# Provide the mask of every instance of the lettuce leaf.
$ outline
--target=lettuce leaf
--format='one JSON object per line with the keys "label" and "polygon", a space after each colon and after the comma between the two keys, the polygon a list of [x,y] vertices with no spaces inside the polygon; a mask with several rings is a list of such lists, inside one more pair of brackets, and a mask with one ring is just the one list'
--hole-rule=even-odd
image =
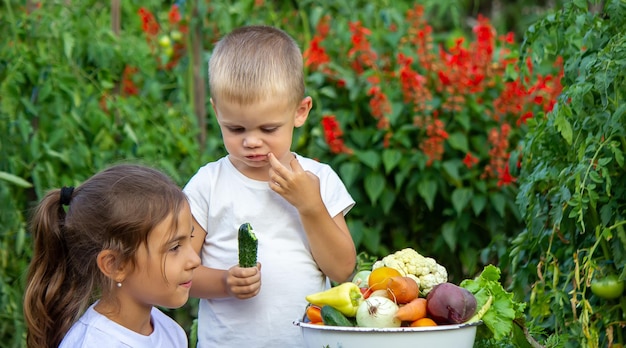
{"label": "lettuce leaf", "polygon": [[513,298],[513,294],[505,290],[500,283],[501,270],[497,267],[493,265],[486,265],[480,275],[473,279],[466,279],[461,282],[460,286],[468,290],[475,296],[477,303],[477,313],[469,322],[481,320],[489,330],[480,330],[486,338],[492,338],[496,340],[500,340],[511,335],[513,331],[514,320],[520,318],[524,318],[525,303],[516,302]]}

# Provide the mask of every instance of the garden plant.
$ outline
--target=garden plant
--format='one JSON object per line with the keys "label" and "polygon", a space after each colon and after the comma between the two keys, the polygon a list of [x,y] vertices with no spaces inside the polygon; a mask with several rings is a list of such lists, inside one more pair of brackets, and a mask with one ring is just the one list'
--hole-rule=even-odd
{"label": "garden plant", "polygon": [[549,332],[557,333],[558,343],[567,347],[622,347],[626,341],[626,296],[623,291],[626,275],[626,185],[624,154],[626,150],[626,106],[625,102],[626,72],[626,25],[623,20],[626,15],[626,2],[608,0],[591,12],[585,2],[573,1],[554,15],[547,17],[529,29],[525,50],[525,56],[551,60],[557,55],[564,58],[563,91],[552,113],[529,120],[529,131],[523,142],[527,150],[522,161],[518,202],[526,227],[512,242],[513,286],[521,293],[529,290],[529,317],[533,323]]}
{"label": "garden plant", "polygon": [[[551,11],[521,36],[519,27],[546,4],[542,1],[520,1],[509,4],[524,16],[507,28],[493,3],[485,14],[477,12],[486,2],[451,1],[304,1],[292,2],[248,0],[234,2],[200,1],[6,1],[0,9],[0,28],[6,37],[0,45],[0,240],[0,340],[9,347],[22,347],[25,329],[20,313],[24,274],[31,250],[27,224],[30,208],[49,188],[77,184],[105,166],[122,161],[142,162],[163,169],[182,186],[201,165],[225,154],[208,100],[206,65],[213,44],[221,35],[240,25],[261,23],[282,27],[301,43],[307,74],[307,91],[315,105],[305,126],[297,130],[295,151],[330,164],[340,175],[357,202],[347,219],[363,264],[401,248],[411,247],[447,266],[452,283],[473,276],[487,263],[503,268],[503,282],[527,307],[527,317],[516,334],[527,339],[479,343],[485,346],[542,345],[548,347],[605,346],[624,342],[625,296],[606,300],[590,291],[593,280],[609,273],[624,282],[624,150],[623,64],[624,2],[615,0],[600,4],[573,0]],[[193,300],[181,310],[168,312],[190,331],[197,306]],[[445,13],[457,13],[448,21]]]}

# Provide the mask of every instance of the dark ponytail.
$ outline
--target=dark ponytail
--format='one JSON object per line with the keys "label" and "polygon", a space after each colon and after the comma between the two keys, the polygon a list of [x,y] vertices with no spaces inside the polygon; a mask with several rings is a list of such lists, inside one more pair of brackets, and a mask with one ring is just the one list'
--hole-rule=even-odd
{"label": "dark ponytail", "polygon": [[61,190],[51,190],[41,201],[34,213],[30,228],[33,235],[34,245],[33,257],[28,272],[28,283],[25,293],[24,310],[26,322],[30,330],[27,340],[28,347],[57,347],[65,333],[76,319],[75,314],[89,302],[89,294],[79,293],[81,289],[70,289],[68,285],[68,268],[65,261],[68,257],[68,251],[63,237],[64,222],[66,214],[64,208],[60,202]]}
{"label": "dark ponytail", "polygon": [[[33,257],[29,267],[24,302],[24,315],[27,326],[27,347],[57,347],[70,328],[96,298],[107,296],[114,283],[98,269],[97,256],[102,250],[114,250],[118,256],[117,262],[134,264],[136,251],[148,238],[149,233],[162,221],[172,214],[177,214],[182,208],[186,199],[182,191],[169,177],[154,169],[137,165],[126,164],[109,168],[95,175],[73,191],[66,188],[49,191],[36,208],[31,218],[30,227],[34,243]],[[69,204],[67,208],[62,203]]]}

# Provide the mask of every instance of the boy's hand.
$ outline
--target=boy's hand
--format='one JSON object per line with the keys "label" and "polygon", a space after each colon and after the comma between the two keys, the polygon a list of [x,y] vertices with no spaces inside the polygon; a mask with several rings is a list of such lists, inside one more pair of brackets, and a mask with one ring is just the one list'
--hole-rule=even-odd
{"label": "boy's hand", "polygon": [[232,296],[239,299],[246,299],[254,297],[259,293],[261,286],[261,264],[258,262],[256,267],[242,268],[237,265],[230,268],[226,273],[225,283],[226,291]]}
{"label": "boy's hand", "polygon": [[323,206],[323,204],[320,193],[320,187],[319,178],[311,172],[304,170],[295,157],[290,162],[290,169],[286,167],[271,153],[268,155],[270,166],[270,179],[269,184],[273,191],[279,194],[296,208],[302,214],[313,211]]}

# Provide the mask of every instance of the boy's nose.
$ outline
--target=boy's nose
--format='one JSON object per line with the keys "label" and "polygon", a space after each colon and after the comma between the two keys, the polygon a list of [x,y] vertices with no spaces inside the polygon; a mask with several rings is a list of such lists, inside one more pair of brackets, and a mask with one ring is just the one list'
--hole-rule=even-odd
{"label": "boy's nose", "polygon": [[244,139],[243,143],[244,147],[252,148],[260,146],[262,142],[261,142],[260,138],[259,138],[255,136],[246,136]]}

